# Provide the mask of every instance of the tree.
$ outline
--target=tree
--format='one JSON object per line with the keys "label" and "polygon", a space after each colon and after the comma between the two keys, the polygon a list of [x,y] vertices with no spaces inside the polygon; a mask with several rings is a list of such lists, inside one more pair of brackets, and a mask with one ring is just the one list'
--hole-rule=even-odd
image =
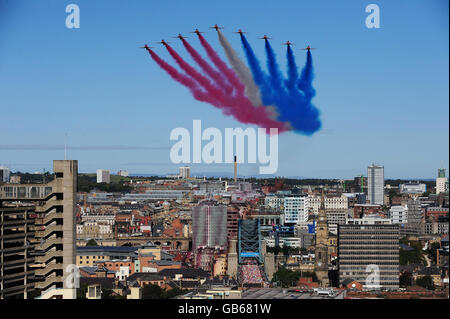
{"label": "tree", "polygon": [[416,279],[416,283],[417,285],[425,288],[429,290],[434,290],[435,288],[433,280],[431,276],[427,275],[421,278]]}
{"label": "tree", "polygon": [[411,286],[413,281],[412,273],[406,272],[399,277],[399,283],[401,287]]}
{"label": "tree", "polygon": [[87,242],[86,246],[98,246],[97,242],[93,239],[91,239]]}
{"label": "tree", "polygon": [[79,288],[77,288],[77,299],[86,299],[86,295],[88,287],[88,285],[86,284],[81,284]]}
{"label": "tree", "polygon": [[273,282],[280,282],[281,286],[284,287],[290,287],[295,283],[297,283],[300,278],[303,277],[311,277],[314,282],[318,282],[318,280],[317,275],[313,272],[308,272],[292,271],[283,267],[281,267],[274,275],[272,281]]}

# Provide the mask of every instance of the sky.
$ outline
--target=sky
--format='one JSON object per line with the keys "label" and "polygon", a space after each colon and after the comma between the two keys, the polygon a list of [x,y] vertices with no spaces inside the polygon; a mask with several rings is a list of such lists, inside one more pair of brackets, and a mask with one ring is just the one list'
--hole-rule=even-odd
{"label": "sky", "polygon": [[[181,55],[190,61],[180,41],[171,37],[181,33],[191,37],[187,40],[203,54],[200,44],[189,32],[198,27],[214,48],[225,58],[215,31],[207,28],[217,23],[243,59],[244,55],[238,35],[231,33],[240,28],[248,32],[247,38],[261,61],[265,64],[264,43],[258,37],[269,35],[280,65],[285,73],[285,47],[280,44],[288,40],[295,43],[294,51],[299,67],[305,63],[305,52],[299,49],[309,44],[319,49],[313,51],[316,96],[312,102],[320,111],[322,129],[310,137],[290,132],[279,135],[279,165],[277,175],[318,178],[352,178],[359,174],[367,174],[367,166],[373,163],[384,165],[386,178],[421,179],[437,177],[437,168],[449,168],[449,29],[448,0],[345,1],[253,0],[140,1],[93,0],[0,0],[0,165],[7,165],[14,171],[33,171],[52,170],[52,159],[64,159],[64,145],[67,145],[67,159],[78,159],[80,172],[94,172],[98,169],[127,170],[132,174],[157,174],[176,173],[178,165],[171,163],[169,153],[174,142],[168,139],[173,128],[183,127],[192,132],[192,120],[200,119],[203,127],[230,128],[247,127],[208,104],[196,101],[187,89],[174,81],[139,47],[148,42],[160,56],[174,64],[169,55],[157,41],[168,40]],[[196,164],[191,166],[192,174],[214,172],[233,173],[233,164]],[[380,9],[380,28],[368,29],[365,24],[367,4],[376,3]],[[76,3],[80,9],[80,29],[66,28],[66,5]],[[255,165],[243,164],[239,166],[239,175],[256,175],[258,171]]]}

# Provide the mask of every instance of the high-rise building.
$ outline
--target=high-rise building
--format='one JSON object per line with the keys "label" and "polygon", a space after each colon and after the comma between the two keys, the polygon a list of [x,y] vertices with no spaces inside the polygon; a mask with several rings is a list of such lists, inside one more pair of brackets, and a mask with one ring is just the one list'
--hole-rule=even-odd
{"label": "high-rise building", "polygon": [[373,164],[368,167],[368,199],[370,200],[370,204],[383,205],[384,203],[384,167]]}
{"label": "high-rise building", "polygon": [[194,207],[192,213],[192,232],[193,244],[192,249],[194,251],[200,248],[205,248],[207,247],[212,248],[227,249],[227,207],[222,205],[218,205],[213,201],[202,201],[199,205]]}
{"label": "high-rise building", "polygon": [[31,243],[34,241],[34,222],[35,208],[32,206],[5,205],[2,207],[0,198],[0,268],[1,272],[0,277],[0,299],[19,298],[27,299],[29,293],[34,290],[34,270],[32,266],[34,263],[34,257],[31,253],[35,250]]}
{"label": "high-rise building", "polygon": [[283,202],[284,220],[284,224],[295,224],[308,221],[309,215],[309,198],[306,196],[286,196]]}
{"label": "high-rise building", "polygon": [[179,177],[182,179],[186,179],[190,178],[190,167],[186,166],[184,166],[179,168]]}
{"label": "high-rise building", "polygon": [[436,179],[436,194],[444,193],[448,192],[448,178],[447,180],[445,169],[438,169],[438,176]]}
{"label": "high-rise building", "polygon": [[110,172],[108,170],[98,169],[97,172],[97,183],[105,183],[109,184],[110,182]]}
{"label": "high-rise building", "polygon": [[0,166],[0,183],[8,183],[9,181],[10,176],[10,172],[9,168],[2,166]]}
{"label": "high-rise building", "polygon": [[[46,184],[5,184],[0,187],[0,207],[7,207],[9,203],[15,202],[30,203],[28,210],[34,207],[35,218],[32,222],[26,217],[24,208],[18,208],[24,212],[19,221],[7,221],[8,227],[1,227],[2,250],[6,247],[4,240],[11,238],[24,241],[27,245],[31,245],[34,251],[30,252],[34,257],[34,265],[29,265],[33,260],[17,255],[14,260],[9,260],[8,264],[15,263],[27,272],[28,266],[34,268],[34,288],[40,290],[42,299],[58,298],[71,299],[76,298],[76,239],[76,199],[78,162],[71,160],[55,160],[53,163],[54,179]],[[28,232],[30,226],[34,226],[34,239]],[[15,276],[23,278],[29,274],[16,273]],[[1,262],[1,268],[4,269],[5,263],[2,257]],[[12,216],[9,212],[2,214],[3,218],[8,215]],[[11,233],[14,229],[18,233]],[[8,252],[7,248],[2,253]]]}
{"label": "high-rise building", "polygon": [[365,289],[399,289],[399,243],[400,233],[398,224],[394,225],[385,224],[371,225],[364,224],[362,225],[338,225],[338,246],[339,268],[339,280],[341,283],[349,279],[361,283]]}

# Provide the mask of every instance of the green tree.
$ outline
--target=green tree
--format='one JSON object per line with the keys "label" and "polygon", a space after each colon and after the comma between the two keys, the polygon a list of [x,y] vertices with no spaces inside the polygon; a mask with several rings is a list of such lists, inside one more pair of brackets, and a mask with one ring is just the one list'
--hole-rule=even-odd
{"label": "green tree", "polygon": [[412,285],[413,279],[412,274],[408,272],[404,272],[399,278],[399,283],[401,287],[405,287],[410,286]]}
{"label": "green tree", "polygon": [[81,284],[79,288],[77,288],[77,299],[86,299],[86,295],[88,286],[87,284]]}

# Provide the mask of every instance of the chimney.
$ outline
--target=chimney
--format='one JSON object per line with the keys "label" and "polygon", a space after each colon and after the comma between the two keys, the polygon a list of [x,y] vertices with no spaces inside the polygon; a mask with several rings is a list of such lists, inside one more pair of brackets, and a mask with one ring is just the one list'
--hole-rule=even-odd
{"label": "chimney", "polygon": [[237,156],[234,156],[234,182],[237,182]]}

